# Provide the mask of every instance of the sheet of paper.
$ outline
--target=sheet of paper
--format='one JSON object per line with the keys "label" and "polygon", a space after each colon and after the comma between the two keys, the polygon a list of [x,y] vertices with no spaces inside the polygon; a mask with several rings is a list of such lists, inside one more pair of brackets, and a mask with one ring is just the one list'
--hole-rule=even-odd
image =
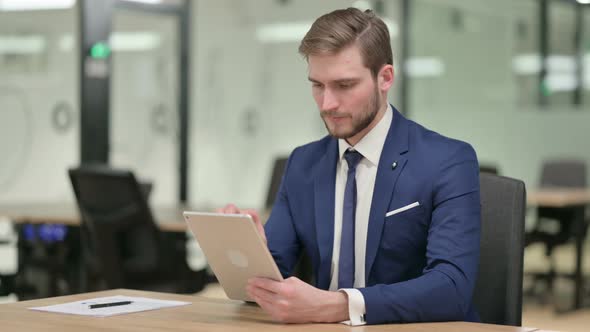
{"label": "sheet of paper", "polygon": [[[101,317],[117,315],[163,308],[192,304],[189,302],[162,300],[150,298],[117,295],[108,297],[94,298],[73,302],[40,307],[31,307],[30,310],[79,315]],[[91,309],[89,305],[98,304],[111,303],[131,300],[132,303],[128,304]]]}

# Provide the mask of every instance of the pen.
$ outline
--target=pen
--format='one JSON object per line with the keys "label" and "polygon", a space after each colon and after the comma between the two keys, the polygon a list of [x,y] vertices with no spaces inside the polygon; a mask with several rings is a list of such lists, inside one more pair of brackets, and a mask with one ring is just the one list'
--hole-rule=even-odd
{"label": "pen", "polygon": [[133,303],[132,301],[122,301],[118,302],[113,302],[109,303],[95,304],[89,305],[89,309],[94,309],[108,307],[114,306],[127,305]]}

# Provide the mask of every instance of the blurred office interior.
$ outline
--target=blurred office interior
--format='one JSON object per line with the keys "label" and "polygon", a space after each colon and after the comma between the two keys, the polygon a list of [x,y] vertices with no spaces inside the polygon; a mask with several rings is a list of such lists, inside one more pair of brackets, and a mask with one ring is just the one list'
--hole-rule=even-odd
{"label": "blurred office interior", "polygon": [[[384,19],[390,30],[397,78],[389,101],[409,118],[444,135],[471,142],[483,166],[489,166],[502,175],[523,180],[529,192],[539,187],[543,162],[550,160],[578,160],[590,166],[590,7],[588,0],[347,0],[185,0],[79,0],[0,0],[0,219],[0,236],[22,240],[22,225],[14,226],[10,217],[16,207],[76,203],[67,170],[84,163],[105,163],[114,167],[132,170],[138,179],[152,184],[149,202],[152,207],[185,206],[206,211],[233,201],[239,206],[265,209],[275,159],[287,156],[294,147],[325,136],[326,132],[310,93],[305,60],[297,53],[298,43],[315,18],[334,9],[353,6],[373,9]],[[575,291],[571,280],[557,277],[552,290],[527,279],[526,271],[548,271],[551,259],[557,272],[570,273],[575,267],[573,234],[547,258],[542,244],[533,243],[525,249],[525,283],[524,324],[576,331],[590,323],[590,309],[563,312],[555,307],[568,306]],[[22,256],[13,240],[0,241],[0,274],[18,272]],[[583,273],[590,278],[590,253],[584,246]],[[527,229],[535,227],[537,209],[528,208]],[[582,289],[585,304],[590,304],[590,286]]]}

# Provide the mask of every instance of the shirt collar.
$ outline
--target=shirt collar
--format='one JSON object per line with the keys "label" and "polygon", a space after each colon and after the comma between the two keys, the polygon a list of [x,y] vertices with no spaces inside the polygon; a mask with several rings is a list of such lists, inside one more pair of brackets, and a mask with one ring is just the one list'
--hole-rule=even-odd
{"label": "shirt collar", "polygon": [[[381,153],[388,133],[390,128],[393,115],[391,104],[387,104],[387,109],[384,115],[377,125],[360,140],[353,148],[357,151],[374,166],[378,165]],[[338,139],[339,147],[339,160],[342,161],[344,153],[351,147],[345,139]]]}

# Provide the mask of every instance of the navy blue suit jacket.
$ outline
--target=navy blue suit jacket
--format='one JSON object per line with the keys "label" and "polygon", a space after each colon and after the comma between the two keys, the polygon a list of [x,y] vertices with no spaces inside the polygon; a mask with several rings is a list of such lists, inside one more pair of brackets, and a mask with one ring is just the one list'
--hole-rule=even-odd
{"label": "navy blue suit jacket", "polygon": [[[469,144],[442,136],[403,117],[397,110],[393,109],[392,123],[382,151],[377,172],[369,219],[365,261],[366,287],[359,289],[365,298],[367,324],[461,320],[477,321],[478,317],[472,305],[472,294],[477,275],[480,238],[480,208],[478,163],[475,152]],[[313,263],[316,287],[327,290],[330,284],[334,229],[335,184],[338,149],[337,139],[328,136],[320,140],[295,149],[289,158],[277,198],[265,227],[269,249],[284,277],[289,276],[302,250],[306,251]],[[418,201],[418,207],[387,217],[385,213]]]}

